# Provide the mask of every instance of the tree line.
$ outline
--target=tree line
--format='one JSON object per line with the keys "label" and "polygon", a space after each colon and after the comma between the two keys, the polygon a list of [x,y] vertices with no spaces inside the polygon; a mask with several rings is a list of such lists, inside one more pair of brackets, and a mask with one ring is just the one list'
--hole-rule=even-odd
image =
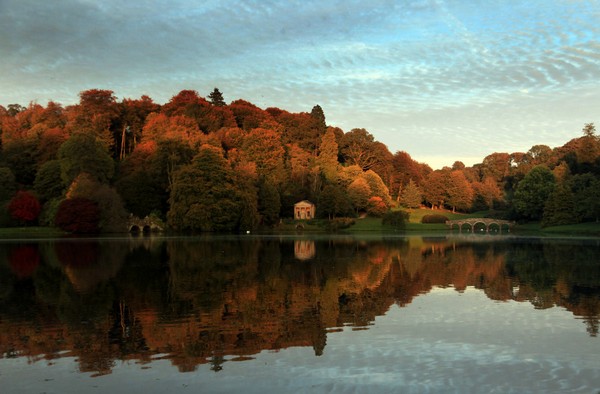
{"label": "tree line", "polygon": [[383,216],[393,208],[413,209],[423,205],[462,212],[487,211],[496,216],[523,221],[541,221],[545,226],[598,220],[600,210],[600,141],[592,123],[584,125],[583,135],[553,149],[545,145],[535,145],[528,152],[493,153],[471,168],[458,161],[438,171],[416,161],[404,150],[392,153],[367,130],[356,128],[346,132],[327,123],[323,109],[316,104],[310,112],[293,113],[277,108],[262,109],[242,99],[226,103],[221,92],[216,88],[205,97],[192,90],[183,90],[161,106],[147,96],[119,101],[112,91],[95,89],[80,92],[78,104],[64,107],[58,103],[0,106],[0,226],[32,224],[55,226],[74,232],[107,232],[122,231],[128,216],[154,216],[175,231],[241,231],[276,225],[283,218],[292,216],[294,203],[307,199],[316,203],[318,216],[330,219],[363,215]]}

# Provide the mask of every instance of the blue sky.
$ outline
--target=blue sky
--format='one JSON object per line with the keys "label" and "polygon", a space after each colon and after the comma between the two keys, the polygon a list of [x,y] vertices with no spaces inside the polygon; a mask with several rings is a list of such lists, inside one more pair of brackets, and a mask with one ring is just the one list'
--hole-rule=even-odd
{"label": "blue sky", "polygon": [[470,166],[491,153],[525,151],[537,143],[556,147],[581,134],[584,123],[600,123],[600,1],[505,0],[325,1],[246,1],[232,0],[182,1],[63,0],[45,2],[34,0],[0,0],[0,104],[57,101],[65,105],[77,102],[79,92],[90,88],[111,89],[119,99],[148,95],[161,104],[183,89],[193,89],[205,96],[217,86],[228,102],[241,97],[263,108],[274,106],[294,112],[309,111],[317,103],[324,109],[328,124],[347,130],[364,127],[393,152],[403,150],[436,168],[461,160]]}

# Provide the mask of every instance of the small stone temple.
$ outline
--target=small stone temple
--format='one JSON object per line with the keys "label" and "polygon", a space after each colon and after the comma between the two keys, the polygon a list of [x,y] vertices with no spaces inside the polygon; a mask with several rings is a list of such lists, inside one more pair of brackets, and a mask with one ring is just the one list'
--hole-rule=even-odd
{"label": "small stone temple", "polygon": [[299,202],[294,205],[294,218],[297,220],[302,220],[313,219],[315,216],[316,207],[312,202],[305,200]]}

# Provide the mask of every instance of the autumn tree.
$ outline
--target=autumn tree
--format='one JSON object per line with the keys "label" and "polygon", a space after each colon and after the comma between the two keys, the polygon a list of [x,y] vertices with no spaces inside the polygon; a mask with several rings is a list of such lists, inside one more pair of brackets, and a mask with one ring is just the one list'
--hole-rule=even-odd
{"label": "autumn tree", "polygon": [[431,208],[435,210],[435,207],[442,208],[446,200],[447,181],[448,177],[448,171],[437,170],[429,174],[426,179],[423,187],[425,200],[431,204]]}
{"label": "autumn tree", "polygon": [[55,220],[55,225],[62,230],[72,233],[79,233],[83,234],[96,233],[98,232],[99,215],[99,210],[96,203],[86,198],[65,199],[60,205]]}
{"label": "autumn tree", "polygon": [[146,119],[146,123],[143,128],[142,133],[142,141],[147,142],[152,141],[157,143],[166,140],[175,140],[195,148],[199,145],[202,138],[202,134],[196,122],[191,118],[181,115],[168,116],[162,113],[152,113]]}
{"label": "autumn tree", "polygon": [[457,208],[463,212],[468,210],[471,206],[473,195],[473,191],[471,186],[464,175],[463,171],[459,170],[451,171],[449,178],[447,179],[446,192],[446,203],[451,206],[454,213]]}
{"label": "autumn tree", "polygon": [[274,130],[260,128],[256,128],[246,134],[243,141],[242,150],[244,156],[247,160],[255,163],[258,175],[265,177],[271,183],[278,186],[282,184],[285,180],[285,176],[284,157],[285,151],[283,147],[280,134]]}
{"label": "autumn tree", "polygon": [[41,206],[38,200],[31,192],[25,191],[19,191],[10,201],[8,208],[12,218],[26,224],[31,224],[37,219],[41,211]]}
{"label": "autumn tree", "polygon": [[596,131],[594,123],[586,123],[582,131],[583,135],[577,151],[577,158],[579,163],[593,163],[600,155],[600,138],[596,135]]}
{"label": "autumn tree", "polygon": [[425,164],[419,163],[413,159],[407,152],[399,151],[392,156],[391,161],[393,174],[390,189],[392,191],[392,195],[398,198],[400,190],[412,180],[414,181],[417,186],[421,186],[423,183],[427,175],[432,172],[431,168]]}
{"label": "autumn tree", "polygon": [[352,130],[344,135],[339,143],[339,147],[345,163],[358,165],[366,171],[375,165],[379,160],[375,146],[375,141],[373,135],[363,128],[352,129]]}
{"label": "autumn tree", "polygon": [[367,213],[372,216],[379,217],[383,216],[389,209],[387,205],[382,198],[377,196],[372,196],[374,197],[369,198],[367,206]]}
{"label": "autumn tree", "polygon": [[285,144],[295,143],[300,147],[312,154],[316,154],[322,136],[325,131],[322,126],[321,119],[317,118],[306,112],[298,113],[293,113],[275,108],[269,108],[265,111],[272,116],[272,119],[282,126],[282,139]]}
{"label": "autumn tree", "polygon": [[149,114],[159,111],[160,106],[154,103],[150,97],[144,95],[137,99],[125,99],[120,103],[121,119],[121,134],[118,139],[119,145],[119,158],[123,159],[127,153],[129,155],[140,141],[142,134],[142,130]]}
{"label": "autumn tree", "polygon": [[171,98],[169,102],[163,105],[161,109],[162,113],[168,116],[185,115],[186,111],[188,111],[190,107],[198,103],[201,98],[196,91],[192,90],[183,90]]}
{"label": "autumn tree", "polygon": [[494,209],[494,203],[502,200],[502,193],[496,182],[491,178],[487,177],[481,182],[476,182],[472,183],[472,185],[474,196],[474,209],[486,210],[487,209]]}
{"label": "autumn tree", "polygon": [[233,113],[237,126],[241,129],[248,131],[258,127],[265,121],[272,118],[269,113],[246,101],[242,100],[234,100],[229,106],[229,108]]}
{"label": "autumn tree", "polygon": [[113,148],[115,141],[115,133],[120,132],[114,128],[115,123],[119,116],[120,112],[116,98],[111,90],[90,89],[79,93],[80,99],[79,105],[70,107],[68,113],[69,120],[67,126],[71,133],[82,133],[91,135],[103,143],[109,149]]}
{"label": "autumn tree", "polygon": [[391,207],[391,198],[389,194],[389,190],[379,175],[375,172],[371,170],[367,170],[367,171],[360,175],[367,181],[372,193],[372,197],[379,197],[387,207]]}
{"label": "autumn tree", "polygon": [[492,153],[484,158],[481,164],[482,179],[489,178],[493,179],[499,186],[503,184],[505,177],[510,174],[511,164],[511,156],[507,153]]}
{"label": "autumn tree", "polygon": [[295,144],[292,144],[287,146],[288,150],[287,159],[288,160],[287,167],[289,168],[290,176],[290,181],[298,184],[303,188],[308,185],[311,169],[312,155]]}

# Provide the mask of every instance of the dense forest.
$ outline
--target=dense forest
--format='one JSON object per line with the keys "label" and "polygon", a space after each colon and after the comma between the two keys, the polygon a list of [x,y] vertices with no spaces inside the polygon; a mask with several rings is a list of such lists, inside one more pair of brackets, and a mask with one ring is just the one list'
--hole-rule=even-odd
{"label": "dense forest", "polygon": [[78,104],[64,107],[58,103],[0,106],[0,226],[42,225],[59,227],[72,232],[123,232],[127,218],[151,216],[175,231],[241,231],[277,225],[282,218],[292,218],[293,204],[304,199],[317,204],[317,216],[329,219],[362,215],[382,216],[396,208],[414,209],[420,206],[464,212],[485,211],[489,215],[520,221],[541,221],[544,226],[599,220],[600,209],[600,141],[592,122],[583,126],[582,134],[556,149],[537,144],[526,152],[492,153],[470,168],[459,161],[438,171],[414,160],[404,150],[392,153],[367,130],[359,127],[346,132],[327,123],[323,109],[316,104],[310,112],[293,113],[277,108],[262,109],[242,99],[226,103],[217,87],[205,98],[191,90],[183,90],[161,106],[148,97],[118,100],[111,91],[94,89],[81,92]]}

